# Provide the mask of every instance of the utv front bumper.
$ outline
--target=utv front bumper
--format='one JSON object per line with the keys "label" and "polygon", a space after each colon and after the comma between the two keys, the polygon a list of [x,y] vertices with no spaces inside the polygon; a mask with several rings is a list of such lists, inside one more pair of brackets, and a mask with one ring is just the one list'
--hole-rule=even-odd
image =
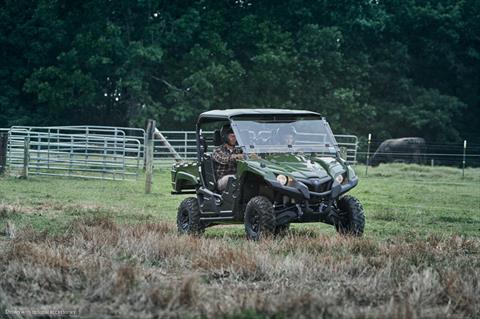
{"label": "utv front bumper", "polygon": [[322,192],[315,192],[310,190],[304,183],[296,181],[294,185],[288,186],[283,185],[277,181],[268,180],[270,185],[276,193],[287,196],[294,199],[303,201],[306,200],[334,199],[350,190],[355,187],[358,183],[358,177],[354,176],[351,180],[350,178],[346,183],[340,184],[334,182],[329,190]]}
{"label": "utv front bumper", "polygon": [[271,182],[271,186],[280,197],[286,196],[296,200],[292,203],[275,206],[276,220],[277,225],[286,224],[292,222],[322,222],[333,225],[338,223],[339,217],[334,202],[341,195],[353,188],[358,184],[358,178],[355,177],[342,184],[333,183],[329,190],[322,192],[316,192],[311,190],[303,183],[297,181],[293,186],[285,186],[276,181]]}

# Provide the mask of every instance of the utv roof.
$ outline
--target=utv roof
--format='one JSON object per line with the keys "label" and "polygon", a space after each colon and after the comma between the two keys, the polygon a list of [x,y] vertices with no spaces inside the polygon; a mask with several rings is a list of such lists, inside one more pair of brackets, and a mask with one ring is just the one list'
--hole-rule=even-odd
{"label": "utv roof", "polygon": [[232,118],[232,117],[241,116],[270,115],[313,115],[320,116],[320,114],[311,111],[301,110],[277,109],[227,109],[225,110],[213,110],[202,113],[199,115],[198,122],[208,121],[210,119],[223,119],[228,120]]}

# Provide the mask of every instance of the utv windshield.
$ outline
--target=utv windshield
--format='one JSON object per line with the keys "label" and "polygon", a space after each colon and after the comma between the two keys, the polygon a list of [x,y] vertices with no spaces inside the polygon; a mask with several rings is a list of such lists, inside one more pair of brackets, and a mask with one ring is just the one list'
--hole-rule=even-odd
{"label": "utv windshield", "polygon": [[293,118],[272,117],[258,119],[238,118],[232,120],[232,126],[236,132],[237,139],[239,144],[246,153],[293,153],[297,152],[320,153],[328,155],[334,155],[337,151],[337,145],[335,139],[327,122],[317,117],[297,117]]}

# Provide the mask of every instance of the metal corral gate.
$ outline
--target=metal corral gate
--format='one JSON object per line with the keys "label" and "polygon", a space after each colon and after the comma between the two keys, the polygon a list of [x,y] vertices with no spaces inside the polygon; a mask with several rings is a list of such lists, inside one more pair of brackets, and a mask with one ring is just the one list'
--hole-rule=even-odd
{"label": "metal corral gate", "polygon": [[[184,160],[195,160],[197,155],[195,133],[195,131],[161,131],[161,132],[168,142],[176,151],[179,156]],[[358,139],[355,135],[335,135],[338,145],[341,149],[345,149],[346,159],[349,163],[354,164],[357,162]],[[170,148],[159,140],[155,140],[155,145],[154,158],[157,166],[166,166],[171,165],[175,158],[174,154],[170,150]],[[213,132],[204,132],[207,136],[207,140],[209,133],[213,135]]]}
{"label": "metal corral gate", "polygon": [[[128,179],[137,178],[142,162],[142,152],[143,130],[137,133],[138,129],[110,127],[88,126],[29,127],[15,126],[9,130],[8,159],[7,165],[10,172],[14,174],[24,168],[25,143],[27,139],[29,156],[28,167],[29,174],[40,175],[65,176],[102,179]],[[126,134],[139,134],[141,138],[132,138]]]}
{"label": "metal corral gate", "polygon": [[[123,179],[136,178],[143,165],[145,138],[145,130],[140,128],[97,126],[62,126],[40,127],[14,126],[8,130],[9,137],[7,166],[10,172],[14,174],[22,169],[24,165],[24,152],[25,138],[29,138],[29,173],[37,175],[48,175],[106,179]],[[156,167],[166,167],[172,165],[173,161],[178,159],[190,161],[195,160],[197,155],[196,146],[195,131],[160,131],[165,140],[154,139],[154,158]],[[335,135],[339,147],[345,150],[347,162],[357,163],[358,138],[353,135]],[[207,135],[214,132],[203,132]]]}

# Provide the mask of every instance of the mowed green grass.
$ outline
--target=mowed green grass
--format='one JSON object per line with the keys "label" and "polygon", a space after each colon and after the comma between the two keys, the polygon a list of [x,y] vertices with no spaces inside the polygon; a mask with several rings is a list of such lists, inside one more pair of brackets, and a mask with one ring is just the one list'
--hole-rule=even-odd
{"label": "mowed green grass", "polygon": [[[434,167],[400,164],[389,164],[370,169],[365,177],[365,166],[357,166],[356,170],[361,179],[359,185],[350,193],[360,199],[366,211],[366,221],[365,236],[384,240],[399,236],[423,237],[433,234],[449,235],[454,234],[470,237],[480,237],[480,169],[467,168],[463,179],[461,169],[445,167]],[[170,195],[170,169],[156,169],[152,194],[144,194],[144,177],[140,176],[137,181],[114,181],[90,180],[32,176],[27,181],[11,177],[0,177],[0,231],[8,220],[12,221],[18,229],[30,225],[39,230],[45,230],[53,233],[65,231],[75,218],[91,215],[109,217],[120,223],[153,223],[163,221],[175,223],[177,206],[187,196]],[[206,235],[214,237],[227,236],[243,238],[243,225],[228,226],[214,227],[207,230]],[[320,233],[335,234],[332,226],[320,224],[295,224],[294,229],[305,228]]]}

